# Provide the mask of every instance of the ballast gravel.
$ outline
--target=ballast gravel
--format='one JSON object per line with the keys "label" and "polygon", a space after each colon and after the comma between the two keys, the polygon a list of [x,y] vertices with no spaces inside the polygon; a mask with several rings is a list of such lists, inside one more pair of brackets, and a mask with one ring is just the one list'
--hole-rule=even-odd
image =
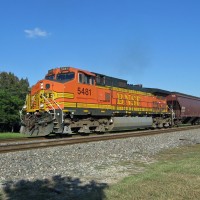
{"label": "ballast gravel", "polygon": [[131,174],[138,173],[144,169],[135,164],[136,162],[148,164],[156,161],[152,157],[159,152],[166,149],[178,147],[183,145],[200,144],[200,129],[193,129],[195,130],[177,132],[150,136],[138,137],[105,141],[72,145],[25,151],[10,153],[0,154],[0,184],[2,188],[5,184],[11,182],[13,183],[21,180],[25,181],[44,180],[50,180],[54,177],[67,177],[75,180],[79,180],[83,183],[88,183],[92,181],[99,183],[104,183],[108,184],[113,183]]}

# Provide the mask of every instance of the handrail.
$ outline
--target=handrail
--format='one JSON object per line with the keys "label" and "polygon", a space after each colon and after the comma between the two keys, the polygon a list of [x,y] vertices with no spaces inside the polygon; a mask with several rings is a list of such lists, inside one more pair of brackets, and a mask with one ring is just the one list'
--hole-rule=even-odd
{"label": "handrail", "polygon": [[54,112],[54,118],[52,119],[55,119],[55,109],[49,100],[42,94],[42,96],[45,100],[46,101],[50,104]]}
{"label": "handrail", "polygon": [[174,108],[170,108],[167,104],[167,106],[171,113],[174,118],[175,118],[175,113],[173,109]]}
{"label": "handrail", "polygon": [[52,98],[53,101],[58,107],[61,111],[62,117],[61,115],[62,119],[62,123],[64,121],[63,116],[63,112],[59,104],[53,99]]}

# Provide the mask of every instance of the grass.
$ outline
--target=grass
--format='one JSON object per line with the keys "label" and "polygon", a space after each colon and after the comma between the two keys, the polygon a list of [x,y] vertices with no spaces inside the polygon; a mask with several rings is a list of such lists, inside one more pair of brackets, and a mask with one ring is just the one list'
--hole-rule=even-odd
{"label": "grass", "polygon": [[163,200],[168,199],[178,200],[185,199],[193,199],[191,200],[199,199],[200,195],[200,145],[197,145],[189,147],[182,147],[178,149],[169,150],[160,154],[157,156],[158,162],[150,165],[146,167],[146,171],[143,173],[128,177],[119,183],[112,186],[104,192],[108,200],[113,200],[122,199],[126,200],[143,199]]}
{"label": "grass", "polygon": [[18,133],[0,133],[0,140],[3,139],[9,139],[12,138],[10,139],[15,138],[20,138],[25,137],[25,135]]}

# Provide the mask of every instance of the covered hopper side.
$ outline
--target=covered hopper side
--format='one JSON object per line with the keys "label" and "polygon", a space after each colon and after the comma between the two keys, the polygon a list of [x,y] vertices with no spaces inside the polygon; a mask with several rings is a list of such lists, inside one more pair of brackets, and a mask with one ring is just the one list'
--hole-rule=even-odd
{"label": "covered hopper side", "polygon": [[170,109],[173,109],[173,111],[175,115],[175,122],[180,123],[186,124],[187,123],[195,124],[199,122],[200,120],[200,98],[184,94],[175,92],[174,92],[167,96],[167,103]]}

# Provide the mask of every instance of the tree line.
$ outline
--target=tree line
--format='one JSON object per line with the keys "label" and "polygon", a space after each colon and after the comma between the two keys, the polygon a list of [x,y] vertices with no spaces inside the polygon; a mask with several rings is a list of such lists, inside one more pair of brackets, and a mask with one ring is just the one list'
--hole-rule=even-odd
{"label": "tree line", "polygon": [[26,94],[28,93],[29,87],[29,82],[27,78],[25,79],[20,79],[12,73],[10,72],[0,72],[0,132],[18,132],[20,128],[20,117],[19,112],[22,108],[25,102]]}

